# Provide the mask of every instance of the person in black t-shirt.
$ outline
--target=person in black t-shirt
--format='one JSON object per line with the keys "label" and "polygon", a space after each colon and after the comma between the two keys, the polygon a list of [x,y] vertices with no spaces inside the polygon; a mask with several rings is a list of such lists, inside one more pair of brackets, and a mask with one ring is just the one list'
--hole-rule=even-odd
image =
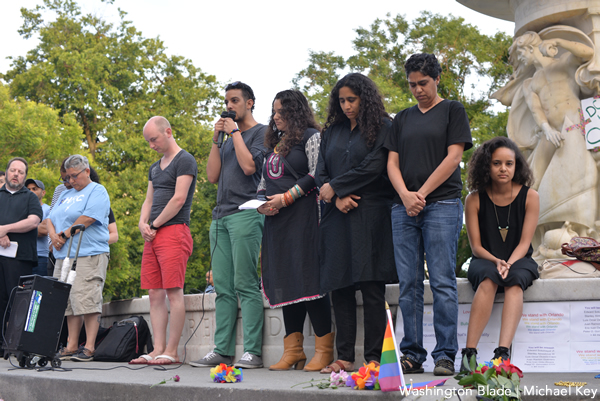
{"label": "person in black t-shirt", "polygon": [[[43,216],[42,210],[38,197],[24,186],[28,170],[28,165],[25,159],[17,157],[10,160],[7,165],[5,185],[0,188],[0,235],[0,246],[3,250],[11,246],[11,242],[19,244],[14,258],[7,255],[0,256],[0,312],[8,321],[10,312],[7,308],[11,291],[18,285],[20,276],[31,275],[33,267],[37,265],[37,228]],[[0,328],[4,330],[4,320]]]}
{"label": "person in black t-shirt", "polygon": [[463,152],[472,146],[469,124],[464,107],[459,102],[442,99],[436,91],[440,80],[441,67],[433,54],[415,54],[407,60],[405,67],[410,89],[418,104],[398,113],[394,119],[391,133],[385,142],[389,152],[387,168],[390,179],[396,191],[392,213],[392,221],[395,259],[400,285],[399,305],[402,311],[404,326],[404,337],[399,347],[403,353],[402,364],[405,373],[422,373],[427,352],[423,345],[422,322],[423,318],[424,268],[425,254],[434,303],[434,327],[437,344],[432,354],[435,364],[434,375],[452,375],[454,371],[454,360],[458,349],[456,329],[457,325],[458,305],[455,273],[457,245],[462,224],[463,208],[460,200],[462,187],[459,165]]}

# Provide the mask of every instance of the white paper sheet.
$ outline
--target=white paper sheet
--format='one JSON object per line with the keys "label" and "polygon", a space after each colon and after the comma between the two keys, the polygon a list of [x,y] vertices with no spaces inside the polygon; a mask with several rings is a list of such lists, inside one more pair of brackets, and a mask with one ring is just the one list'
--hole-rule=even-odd
{"label": "white paper sheet", "polygon": [[513,342],[512,351],[511,363],[518,367],[525,372],[566,372],[570,371],[569,362],[569,346],[563,343],[555,342],[557,343],[519,343]]}
{"label": "white paper sheet", "polygon": [[600,368],[600,350],[597,342],[573,342],[570,347],[571,351],[570,356],[570,371],[575,372],[597,372]]}
{"label": "white paper sheet", "polygon": [[600,342],[600,301],[590,301],[586,302],[571,302],[571,316],[570,335],[571,341],[586,342],[590,341],[595,342]]}
{"label": "white paper sheet", "polygon": [[11,240],[11,244],[8,248],[4,248],[0,246],[0,256],[8,257],[11,258],[15,258],[16,256],[17,251],[18,247],[18,243]]}
{"label": "white paper sheet", "polygon": [[513,343],[517,342],[535,344],[533,343],[548,342],[556,344],[567,342],[570,340],[570,302],[533,302],[531,303],[524,303],[522,318],[518,326]]}
{"label": "white paper sheet", "polygon": [[256,199],[255,199],[248,201],[238,207],[238,209],[243,210],[252,209],[256,209],[265,203],[267,202],[265,201],[260,200]]}

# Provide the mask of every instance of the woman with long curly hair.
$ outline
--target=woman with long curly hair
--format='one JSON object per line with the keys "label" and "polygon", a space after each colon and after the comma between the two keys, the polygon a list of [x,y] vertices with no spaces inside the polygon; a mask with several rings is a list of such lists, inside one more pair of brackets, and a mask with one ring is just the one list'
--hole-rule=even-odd
{"label": "woman with long curly hair", "polygon": [[471,192],[466,199],[465,213],[467,230],[473,255],[469,266],[468,277],[475,292],[470,315],[467,336],[466,347],[462,351],[462,355],[468,360],[477,355],[477,345],[491,314],[496,292],[504,292],[505,296],[502,313],[499,346],[495,349],[493,358],[510,359],[509,349],[522,314],[523,302],[523,293],[538,277],[537,264],[531,257],[533,250],[531,243],[537,225],[539,214],[539,197],[536,191],[528,187],[534,182],[532,173],[524,157],[514,142],[506,137],[497,137],[482,144],[474,153],[469,164],[468,177],[468,187]]}
{"label": "woman with long curly hair", "polygon": [[400,282],[399,304],[403,316],[404,336],[400,345],[404,373],[423,373],[427,352],[423,346],[424,262],[426,257],[430,285],[433,295],[434,329],[437,343],[431,354],[435,364],[434,374],[447,376],[455,373],[454,362],[458,349],[457,334],[458,300],[455,271],[458,240],[462,225],[463,208],[461,200],[462,185],[460,167],[463,151],[473,146],[467,114],[461,103],[440,98],[437,90],[442,70],[434,54],[414,54],[405,62],[405,70],[411,92],[417,101],[417,105],[401,111],[395,116],[392,131],[386,143],[389,153],[387,172],[396,191],[392,213],[392,221],[396,267]]}
{"label": "woman with long curly hair", "polygon": [[320,228],[321,292],[331,292],[337,331],[336,340],[338,360],[322,370],[321,373],[352,371],[354,367],[357,323],[355,294],[357,289],[361,290],[363,300],[364,322],[364,360],[379,363],[386,324],[385,301],[385,283],[395,279],[390,215],[392,190],[385,173],[388,152],[383,146],[386,133],[392,123],[385,109],[381,96],[375,83],[363,74],[351,73],[339,80],[331,92],[327,120],[322,139],[317,170],[316,182],[320,187],[320,199],[325,202]]}
{"label": "woman with long curly hair", "polygon": [[[264,226],[261,261],[263,290],[271,308],[282,307],[286,335],[284,339],[284,354],[278,363],[270,366],[270,370],[287,370],[293,367],[310,371],[319,371],[333,360],[333,334],[331,330],[330,298],[320,291],[318,249],[317,241],[319,214],[318,193],[314,179],[320,140],[320,129],[304,95],[297,90],[285,90],[277,94],[273,102],[271,119],[265,133],[265,146],[268,150],[265,159],[262,179],[258,189],[258,197],[265,196],[269,200],[259,208],[258,212],[266,215]],[[305,367],[306,357],[303,350],[303,330],[305,318],[308,312],[315,334],[315,356]]]}

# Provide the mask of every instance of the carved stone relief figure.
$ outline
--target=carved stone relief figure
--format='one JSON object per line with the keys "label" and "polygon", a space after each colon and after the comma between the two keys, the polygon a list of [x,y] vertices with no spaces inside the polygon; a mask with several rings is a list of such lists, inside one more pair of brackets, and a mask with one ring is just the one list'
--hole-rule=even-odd
{"label": "carved stone relief figure", "polygon": [[534,189],[540,193],[540,216],[534,242],[534,257],[540,264],[545,258],[538,250],[546,231],[559,228],[567,221],[571,222],[571,226],[579,235],[597,237],[596,226],[598,207],[598,170],[592,153],[586,149],[579,109],[581,98],[589,95],[589,91],[584,94],[576,78],[594,55],[593,43],[581,30],[567,26],[552,26],[537,33],[527,32],[516,38],[509,51],[514,73],[507,85],[491,96],[511,107],[507,129],[508,136],[516,142],[526,155],[535,177]]}

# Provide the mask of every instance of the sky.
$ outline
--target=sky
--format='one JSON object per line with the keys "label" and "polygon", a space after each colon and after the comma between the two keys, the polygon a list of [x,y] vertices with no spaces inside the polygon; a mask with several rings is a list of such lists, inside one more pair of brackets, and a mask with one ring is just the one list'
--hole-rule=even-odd
{"label": "sky", "polygon": [[[128,13],[127,17],[144,37],[161,37],[169,54],[182,56],[192,60],[195,66],[216,77],[223,84],[240,80],[253,87],[256,98],[255,118],[258,122],[267,123],[273,98],[277,92],[290,88],[295,75],[308,65],[309,50],[333,52],[346,58],[353,54],[352,41],[356,36],[355,29],[361,27],[368,28],[376,18],[384,19],[387,13],[393,15],[402,14],[409,22],[426,10],[443,15],[452,14],[479,28],[482,33],[492,35],[499,31],[514,35],[514,23],[486,16],[470,9],[453,0],[429,0],[425,2],[402,0],[371,0],[367,2],[322,0],[286,1],[257,0],[253,1],[230,0],[225,2],[180,0],[115,0],[114,5],[108,5],[98,0],[79,0],[84,13],[91,12],[110,21],[118,21],[117,7]],[[3,3],[0,18],[0,73],[10,69],[10,61],[5,57],[23,55],[37,44],[37,39],[23,40],[17,31],[22,23],[20,7],[33,8],[43,0],[15,0]]]}

